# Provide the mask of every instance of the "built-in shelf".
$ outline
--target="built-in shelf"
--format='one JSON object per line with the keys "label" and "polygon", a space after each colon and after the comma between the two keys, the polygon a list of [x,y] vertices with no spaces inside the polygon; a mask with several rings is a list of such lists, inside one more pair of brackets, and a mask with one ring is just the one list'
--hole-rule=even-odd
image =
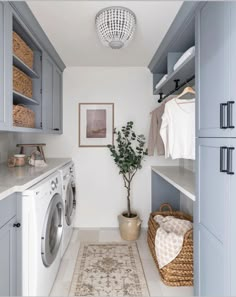
{"label": "built-in shelf", "polygon": [[21,60],[17,57],[18,56],[13,55],[13,64],[29,76],[29,77],[34,78],[39,78],[39,75],[32,69],[28,66]]}
{"label": "built-in shelf", "polygon": [[13,91],[13,103],[16,104],[34,105],[39,105],[39,103],[35,100],[26,96],[15,91]]}
{"label": "built-in shelf", "polygon": [[169,183],[177,189],[182,193],[192,200],[195,201],[195,176],[194,172],[191,171],[182,167],[174,166],[151,166],[153,172],[154,172],[160,176]]}
{"label": "built-in shelf", "polygon": [[175,81],[173,80],[179,79],[179,84],[186,82],[186,80],[195,74],[195,55],[191,55],[187,60],[172,73],[168,76],[166,80],[156,89],[154,89],[154,95],[156,95],[160,93],[166,94],[173,90],[175,87]]}
{"label": "built-in shelf", "polygon": [[23,127],[13,126],[12,129],[12,131],[17,132],[29,132],[38,133],[42,133],[42,128],[31,128]]}

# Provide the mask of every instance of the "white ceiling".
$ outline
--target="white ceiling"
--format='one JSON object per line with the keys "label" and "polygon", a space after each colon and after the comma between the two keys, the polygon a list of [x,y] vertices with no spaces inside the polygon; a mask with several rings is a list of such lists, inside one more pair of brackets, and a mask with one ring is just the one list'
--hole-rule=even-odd
{"label": "white ceiling", "polygon": [[[61,57],[67,66],[147,66],[176,15],[183,1],[152,1],[145,0],[141,1],[26,1]],[[136,14],[137,20],[137,26],[135,36],[131,43],[126,48],[119,50],[113,50],[103,46],[98,38],[95,28],[95,16],[100,9],[111,5],[124,6],[131,9]]]}

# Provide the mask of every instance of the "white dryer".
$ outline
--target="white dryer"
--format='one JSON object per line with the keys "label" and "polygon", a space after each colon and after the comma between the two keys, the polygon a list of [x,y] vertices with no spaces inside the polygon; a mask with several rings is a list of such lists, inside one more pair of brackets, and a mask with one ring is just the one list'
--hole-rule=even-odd
{"label": "white dryer", "polygon": [[67,248],[72,236],[74,224],[74,220],[76,209],[76,203],[77,205],[76,196],[77,192],[76,191],[75,179],[74,164],[73,162],[70,162],[61,169],[59,171],[61,176],[62,184],[62,194],[64,206],[64,230],[62,240],[62,256],[63,256]]}
{"label": "white dryer", "polygon": [[23,192],[22,201],[22,272],[22,286],[23,296],[48,296],[52,287],[58,271],[61,259],[61,242],[63,231],[63,225],[64,209],[62,197],[62,188],[60,176],[58,173],[54,173],[31,188]]}

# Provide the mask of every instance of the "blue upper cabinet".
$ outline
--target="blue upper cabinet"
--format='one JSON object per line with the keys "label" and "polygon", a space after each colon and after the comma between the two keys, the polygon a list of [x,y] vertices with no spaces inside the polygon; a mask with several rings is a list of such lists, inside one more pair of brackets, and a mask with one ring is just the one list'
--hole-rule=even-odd
{"label": "blue upper cabinet", "polygon": [[55,65],[54,64],[53,81],[53,131],[54,131],[61,134],[62,132],[62,124],[63,126],[62,120],[63,116],[62,115],[62,73],[59,68]]}
{"label": "blue upper cabinet", "polygon": [[43,96],[43,112],[44,118],[43,123],[43,128],[46,133],[53,133],[62,134],[62,72],[56,65],[45,51],[43,54],[43,80],[42,84]]}
{"label": "blue upper cabinet", "polygon": [[197,53],[196,57],[197,73],[197,91],[199,96],[198,105],[197,130],[199,137],[236,137],[236,72],[236,59],[235,55],[236,49],[236,3],[232,2],[208,2],[200,11],[197,17],[196,34],[196,39]]}
{"label": "blue upper cabinet", "polygon": [[9,89],[11,86],[11,82],[9,85],[9,79],[11,79],[11,74],[9,78],[8,66],[9,62],[9,55],[7,49],[10,41],[5,28],[10,26],[11,29],[9,6],[5,3],[0,1],[0,75],[1,79],[0,82],[0,107],[1,105],[0,112],[0,130],[8,130],[10,125],[11,119],[10,109],[11,107],[9,103]]}
{"label": "blue upper cabinet", "polygon": [[231,131],[227,122],[229,109],[233,106],[227,102],[230,101],[230,89],[230,7],[229,2],[208,2],[200,11],[196,20],[196,43],[197,51],[196,49],[197,83],[197,89],[199,97],[198,104],[198,115],[197,119],[198,137],[230,137]]}
{"label": "blue upper cabinet", "polygon": [[[65,65],[59,56],[29,8],[26,3],[21,1],[13,2],[0,2],[0,77],[2,78],[0,81],[0,131],[31,132],[58,133],[62,133],[62,75]],[[34,128],[26,128],[18,125],[19,123],[14,122],[13,116],[16,105],[22,105],[33,111],[35,118],[35,123]],[[33,66],[27,65],[23,58],[16,54],[13,50],[13,31],[26,43],[33,53]],[[13,82],[13,66],[28,76],[28,79],[32,80],[32,92],[29,96],[15,89],[15,85]],[[52,63],[52,69],[50,69],[50,63]]]}

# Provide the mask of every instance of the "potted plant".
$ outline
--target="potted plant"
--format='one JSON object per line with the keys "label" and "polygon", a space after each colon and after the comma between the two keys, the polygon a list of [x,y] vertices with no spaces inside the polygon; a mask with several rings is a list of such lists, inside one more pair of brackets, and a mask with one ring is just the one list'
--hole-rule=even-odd
{"label": "potted plant", "polygon": [[122,238],[126,240],[136,240],[139,236],[141,225],[141,221],[137,213],[134,213],[131,209],[131,202],[130,198],[131,192],[131,184],[135,175],[138,170],[142,168],[142,162],[144,158],[147,154],[147,149],[145,149],[145,139],[144,135],[137,135],[133,130],[133,122],[129,121],[126,125],[122,127],[121,131],[114,130],[116,145],[107,145],[110,151],[115,163],[118,167],[119,173],[122,177],[124,182],[124,186],[127,191],[127,210],[118,216],[120,232]]}

